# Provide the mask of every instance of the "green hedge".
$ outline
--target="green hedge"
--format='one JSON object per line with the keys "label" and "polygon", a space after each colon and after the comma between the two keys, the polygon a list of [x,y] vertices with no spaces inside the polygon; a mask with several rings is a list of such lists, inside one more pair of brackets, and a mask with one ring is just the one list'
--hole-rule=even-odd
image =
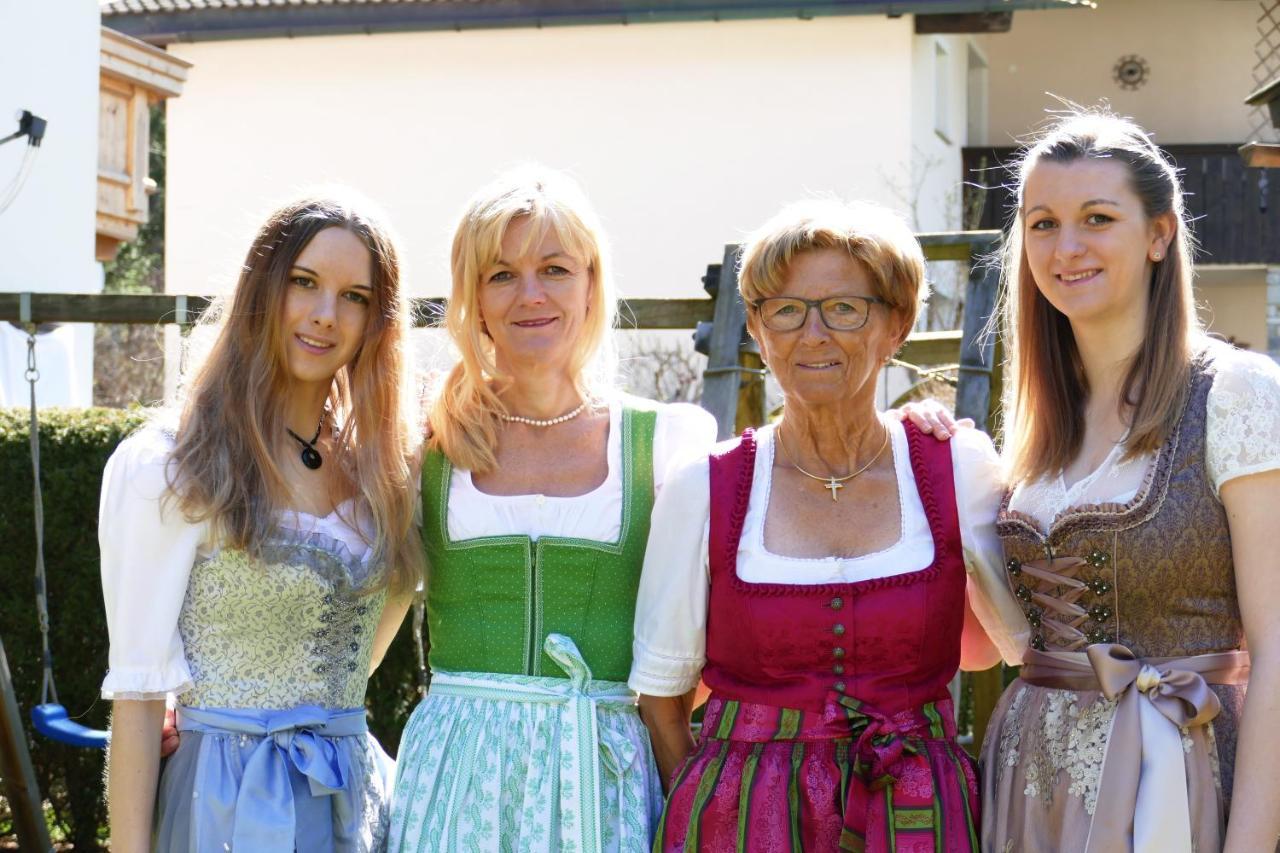
{"label": "green hedge", "polygon": [[[46,409],[40,412],[40,443],[52,649],[59,698],[74,719],[94,728],[106,728],[111,704],[96,698],[107,667],[107,635],[100,588],[97,531],[98,500],[103,466],[118,443],[145,420],[143,410],[94,409],[70,410]],[[0,514],[0,580],[0,628],[23,715],[41,699],[40,641],[34,599],[34,558],[33,497],[27,411],[0,408],[0,483],[4,484]],[[34,735],[26,721],[38,783],[51,805],[57,827],[78,850],[101,850],[107,821],[102,782],[104,757],[101,751],[68,747]],[[371,727],[390,753],[395,752],[404,723],[417,698],[415,654],[408,620],[370,685]]]}

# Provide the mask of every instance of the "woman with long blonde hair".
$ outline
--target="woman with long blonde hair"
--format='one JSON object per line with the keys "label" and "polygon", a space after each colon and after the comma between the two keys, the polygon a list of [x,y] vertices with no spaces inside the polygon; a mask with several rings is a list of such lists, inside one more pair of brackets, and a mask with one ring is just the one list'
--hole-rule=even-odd
{"label": "woman with long blonde hair", "polygon": [[714,421],[690,404],[662,405],[621,395],[613,388],[614,295],[604,237],[588,202],[564,176],[539,170],[524,170],[503,177],[471,199],[456,230],[452,251],[453,286],[445,322],[460,357],[433,404],[422,478],[423,536],[431,565],[426,588],[432,689],[410,718],[402,739],[392,815],[390,850],[644,851],[648,849],[663,794],[648,739],[625,681],[631,665],[633,612],[653,501],[675,462],[706,450],[714,439]]}
{"label": "woman with long blonde hair", "polygon": [[1191,240],[1177,171],[1137,125],[1108,113],[1082,110],[1059,118],[1026,150],[1018,168],[1017,207],[1006,255],[1007,439],[1013,486],[998,516],[1008,579],[1031,627],[1030,649],[986,732],[982,849],[996,851],[1261,851],[1274,849],[1280,830],[1280,741],[1273,723],[1280,711],[1280,634],[1273,619],[1280,604],[1280,554],[1273,545],[1274,509],[1280,502],[1280,371],[1272,360],[1208,340],[1199,325],[1193,299]]}
{"label": "woman with long blonde hair", "polygon": [[[214,338],[205,356],[194,358],[175,419],[161,417],[119,445],[104,473],[100,518],[103,587],[111,645],[103,696],[114,701],[108,781],[114,851],[371,851],[385,843],[391,763],[367,730],[363,703],[366,680],[400,625],[423,566],[414,526],[417,422],[407,374],[406,334],[409,316],[394,245],[377,221],[336,200],[309,197],[275,210],[256,234],[230,302],[197,333]],[[160,772],[158,732],[167,696],[176,696],[181,743]]]}

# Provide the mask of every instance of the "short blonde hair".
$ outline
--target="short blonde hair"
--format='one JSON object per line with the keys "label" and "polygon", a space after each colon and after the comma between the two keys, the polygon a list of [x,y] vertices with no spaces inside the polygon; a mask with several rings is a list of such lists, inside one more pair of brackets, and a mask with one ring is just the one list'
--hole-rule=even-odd
{"label": "short blonde hair", "polygon": [[871,279],[875,295],[883,300],[892,311],[913,326],[921,305],[928,295],[925,261],[920,244],[902,218],[891,209],[867,202],[844,202],[832,199],[816,199],[789,204],[750,236],[743,248],[739,270],[739,289],[746,303],[779,294],[793,259],[803,252],[827,249],[841,249],[866,269]]}
{"label": "short blonde hair", "polygon": [[498,371],[493,343],[483,329],[479,306],[481,275],[501,258],[503,238],[513,221],[527,217],[531,223],[524,252],[532,248],[553,231],[566,250],[586,266],[592,281],[587,313],[569,368],[583,399],[600,400],[612,392],[617,362],[612,332],[616,316],[616,293],[612,282],[607,241],[594,210],[579,187],[563,173],[529,165],[505,174],[478,192],[467,205],[456,230],[451,253],[452,287],[444,322],[461,359],[449,373],[431,409],[432,446],[441,450],[454,465],[480,473],[493,470],[501,415],[507,413],[493,385],[509,380]]}

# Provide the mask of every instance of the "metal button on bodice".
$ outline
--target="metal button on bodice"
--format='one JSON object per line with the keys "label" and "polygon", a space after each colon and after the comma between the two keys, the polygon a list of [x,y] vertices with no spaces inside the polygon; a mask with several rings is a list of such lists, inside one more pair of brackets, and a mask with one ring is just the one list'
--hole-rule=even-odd
{"label": "metal button on bodice", "polygon": [[833,667],[833,674],[840,675],[844,674],[844,668],[843,664],[837,663]]}
{"label": "metal button on bodice", "polygon": [[842,636],[845,632],[845,628],[843,624],[837,623],[832,627],[833,633],[837,636]]}
{"label": "metal button on bodice", "polygon": [[842,608],[844,603],[842,598],[838,596],[831,599],[830,604],[831,609],[838,610]]}
{"label": "metal button on bodice", "polygon": [[833,656],[838,659],[845,657],[845,651],[843,647],[836,646],[833,650]]}
{"label": "metal button on bodice", "polygon": [[837,681],[833,686],[837,692],[844,693],[846,686],[843,681]]}

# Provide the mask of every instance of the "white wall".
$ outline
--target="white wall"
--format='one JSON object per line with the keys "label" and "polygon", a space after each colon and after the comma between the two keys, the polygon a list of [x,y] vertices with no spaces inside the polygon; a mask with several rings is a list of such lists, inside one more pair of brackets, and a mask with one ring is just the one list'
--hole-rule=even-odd
{"label": "white wall", "polygon": [[[920,231],[949,231],[961,229],[961,150],[968,142],[968,107],[967,72],[971,40],[969,36],[946,35],[920,35],[913,38],[911,102],[900,107],[910,111],[911,147],[909,164],[905,160],[897,166],[898,174],[910,176],[909,190],[912,226]],[[964,266],[951,262],[937,262],[928,264],[935,313],[933,328],[955,327],[959,318],[954,318],[957,296],[966,281]],[[919,327],[926,328],[927,312],[922,312]]]}
{"label": "white wall", "polygon": [[[1117,112],[1133,117],[1163,144],[1247,142],[1251,125],[1250,109],[1241,102],[1255,87],[1252,76],[1259,9],[1258,0],[1103,0],[1098,9],[1016,11],[1011,33],[981,37],[990,62],[990,145],[1009,145],[1013,136],[1024,134],[1044,117],[1044,110],[1060,106],[1046,91],[1089,105],[1107,97]],[[1123,90],[1112,78],[1112,68],[1123,55],[1138,54],[1151,66],[1148,82],[1137,90]]]}
{"label": "white wall", "polygon": [[[24,108],[48,120],[47,130],[29,179],[12,205],[0,215],[0,292],[95,292],[101,289],[102,271],[94,256],[100,23],[97,0],[0,0],[0,138],[17,130],[16,114]],[[92,325],[72,325],[41,336],[36,349],[41,371],[38,398],[41,405],[90,406],[92,397]],[[0,323],[0,405],[25,405],[27,400],[25,335],[6,323]],[[19,168],[26,146],[23,138],[0,147],[0,189],[7,187]]]}
{"label": "white wall", "polygon": [[961,148],[967,143],[965,71],[969,38],[960,36],[927,35],[914,37],[912,47],[912,102],[902,107],[910,110],[912,137],[911,167],[915,196],[914,224],[921,231],[943,231],[959,229]]}
{"label": "white wall", "polygon": [[1265,267],[1202,267],[1197,271],[1196,294],[1201,320],[1210,331],[1232,338],[1254,351],[1266,353],[1268,349],[1267,330],[1267,292]]}
{"label": "white wall", "polygon": [[502,168],[527,159],[572,171],[594,199],[613,238],[619,283],[625,295],[650,297],[698,296],[705,264],[720,260],[723,243],[736,240],[787,201],[821,190],[893,202],[881,165],[905,160],[911,145],[912,18],[865,17],[393,34],[173,44],[172,53],[194,63],[184,95],[168,106],[167,287],[174,292],[222,291],[229,287],[257,222],[269,204],[308,184],[323,181],[350,183],[383,205],[406,242],[412,290],[421,295],[447,293],[447,246],[456,215],[467,196]]}

